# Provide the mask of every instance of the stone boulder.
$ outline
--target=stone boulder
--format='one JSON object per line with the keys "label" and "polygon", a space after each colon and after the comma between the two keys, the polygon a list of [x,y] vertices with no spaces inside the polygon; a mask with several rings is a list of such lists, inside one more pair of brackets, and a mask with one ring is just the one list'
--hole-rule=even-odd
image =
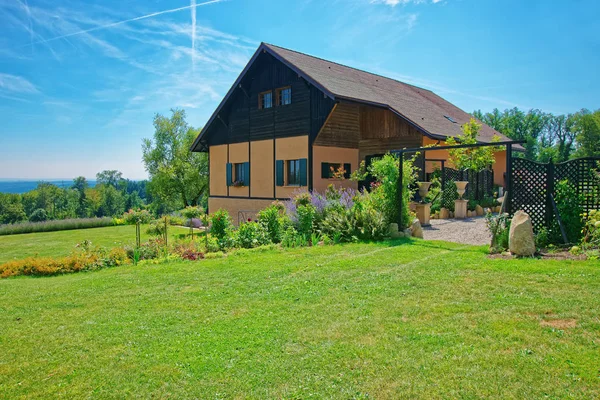
{"label": "stone boulder", "polygon": [[476,205],[475,210],[477,216],[483,216],[484,214],[484,210],[480,205]]}
{"label": "stone boulder", "polygon": [[447,208],[443,208],[443,206],[440,210],[439,214],[439,218],[442,219],[448,219],[449,217],[449,210]]}
{"label": "stone boulder", "polygon": [[405,237],[405,236],[404,232],[400,231],[399,231],[397,223],[390,223],[388,230],[388,233],[389,237],[394,238],[400,238]]}
{"label": "stone boulder", "polygon": [[533,229],[531,220],[528,214],[523,211],[517,211],[512,219],[509,234],[509,249],[514,255],[529,257],[534,255],[536,250]]}
{"label": "stone boulder", "polygon": [[421,238],[422,240],[423,236],[423,232],[422,227],[418,219],[414,219],[412,224],[410,228],[411,234],[414,237]]}

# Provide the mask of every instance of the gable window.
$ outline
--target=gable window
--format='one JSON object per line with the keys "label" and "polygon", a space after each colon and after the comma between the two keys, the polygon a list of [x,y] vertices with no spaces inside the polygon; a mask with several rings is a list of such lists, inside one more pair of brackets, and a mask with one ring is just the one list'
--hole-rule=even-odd
{"label": "gable window", "polygon": [[287,105],[291,104],[291,87],[284,87],[276,90],[276,102],[277,106]]}
{"label": "gable window", "polygon": [[287,180],[286,185],[291,186],[300,186],[300,160],[296,160],[287,160],[286,163],[287,172],[286,176]]}
{"label": "gable window", "polygon": [[258,105],[259,109],[263,109],[272,108],[273,104],[272,93],[272,91],[267,91],[259,94],[259,103]]}

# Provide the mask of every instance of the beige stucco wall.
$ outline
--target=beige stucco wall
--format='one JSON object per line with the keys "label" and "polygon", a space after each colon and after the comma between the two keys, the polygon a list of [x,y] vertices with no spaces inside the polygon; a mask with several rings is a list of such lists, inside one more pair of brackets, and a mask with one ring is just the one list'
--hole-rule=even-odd
{"label": "beige stucco wall", "polygon": [[226,176],[227,150],[227,145],[219,145],[217,146],[211,146],[209,150],[209,166],[210,182],[209,189],[211,195],[227,195]]}
{"label": "beige stucco wall", "polygon": [[495,157],[496,161],[493,166],[494,176],[494,183],[501,186],[504,186],[504,175],[506,171],[506,150],[495,152]]}
{"label": "beige stucco wall", "polygon": [[[300,136],[287,138],[276,139],[275,144],[276,151],[275,156],[275,160],[291,160],[304,158],[308,159],[308,135],[304,136]],[[303,187],[293,186],[289,187],[285,186],[276,186],[276,198],[287,198],[292,196],[296,192],[309,189],[305,186]],[[311,172],[308,170],[307,174]]]}
{"label": "beige stucco wall", "polygon": [[357,183],[346,179],[341,180],[337,179],[323,179],[321,176],[321,162],[342,164],[351,163],[351,172],[355,171],[358,167],[359,161],[359,150],[357,149],[335,147],[317,146],[313,146],[313,167],[312,171],[313,175],[313,190],[320,192],[324,192],[330,184],[332,184],[337,187],[352,188],[357,189]]}
{"label": "beige stucco wall", "polygon": [[219,209],[223,209],[227,211],[236,225],[238,225],[240,219],[245,219],[250,218],[254,220],[256,218],[256,214],[261,210],[269,206],[274,200],[245,199],[231,198],[215,198],[211,197],[208,202],[209,212],[213,213]]}
{"label": "beige stucco wall", "polygon": [[260,141],[253,141],[250,145],[251,152],[250,169],[250,191],[251,197],[274,197],[274,147],[273,140],[264,140]]}

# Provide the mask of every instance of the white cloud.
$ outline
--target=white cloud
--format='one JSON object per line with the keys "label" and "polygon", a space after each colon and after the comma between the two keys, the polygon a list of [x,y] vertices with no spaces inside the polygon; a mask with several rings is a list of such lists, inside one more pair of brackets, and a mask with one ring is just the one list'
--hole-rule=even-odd
{"label": "white cloud", "polygon": [[36,86],[26,79],[20,76],[13,75],[4,73],[0,73],[0,89],[7,92],[26,94],[31,94],[40,93]]}

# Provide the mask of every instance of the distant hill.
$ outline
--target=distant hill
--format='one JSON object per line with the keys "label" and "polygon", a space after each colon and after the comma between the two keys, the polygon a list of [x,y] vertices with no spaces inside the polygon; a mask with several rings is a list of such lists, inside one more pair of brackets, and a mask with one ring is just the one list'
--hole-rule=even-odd
{"label": "distant hill", "polygon": [[[69,187],[73,184],[73,180],[20,180],[0,179],[0,192],[7,193],[16,193],[20,194],[25,193],[36,188],[39,182],[50,183],[62,188]],[[91,188],[95,186],[96,182],[95,180],[89,180],[88,182]]]}

